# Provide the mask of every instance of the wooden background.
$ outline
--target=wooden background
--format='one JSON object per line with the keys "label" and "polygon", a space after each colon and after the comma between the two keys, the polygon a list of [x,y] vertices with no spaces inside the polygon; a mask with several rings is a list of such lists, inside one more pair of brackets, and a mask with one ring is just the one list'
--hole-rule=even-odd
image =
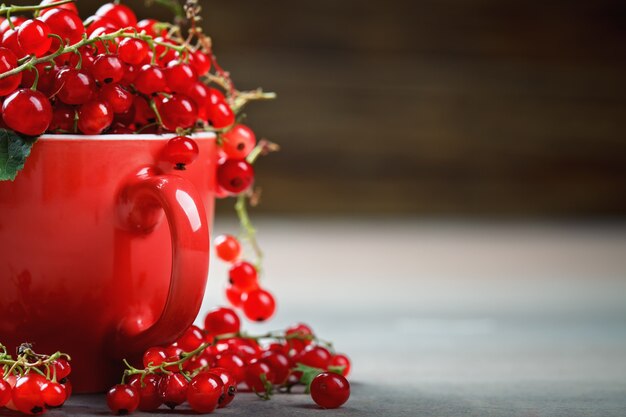
{"label": "wooden background", "polygon": [[[271,1],[203,1],[206,28],[214,38],[216,53],[241,88],[264,87],[279,93],[279,101],[249,106],[247,122],[260,134],[282,144],[283,151],[258,163],[258,184],[263,187],[263,203],[259,211],[275,214],[399,214],[483,216],[624,216],[626,212],[626,2],[615,0],[574,1],[450,0],[395,0],[368,2],[359,0]],[[139,16],[165,16],[164,10],[156,6],[139,12]],[[85,14],[94,10],[100,2],[79,0],[79,6]],[[128,1],[135,7],[141,7],[142,1]]]}

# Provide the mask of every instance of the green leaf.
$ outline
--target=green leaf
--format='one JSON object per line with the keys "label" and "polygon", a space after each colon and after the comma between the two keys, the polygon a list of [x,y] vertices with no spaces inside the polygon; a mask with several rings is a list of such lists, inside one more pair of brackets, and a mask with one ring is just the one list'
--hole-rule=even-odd
{"label": "green leaf", "polygon": [[5,129],[0,129],[0,181],[13,180],[15,179],[19,171],[23,169],[27,157],[30,155],[32,146],[35,140],[22,137],[13,131]]}

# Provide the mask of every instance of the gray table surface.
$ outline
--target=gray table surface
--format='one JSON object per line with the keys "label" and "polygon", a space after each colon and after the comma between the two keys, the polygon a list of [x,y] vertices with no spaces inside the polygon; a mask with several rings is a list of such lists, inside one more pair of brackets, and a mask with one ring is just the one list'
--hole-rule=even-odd
{"label": "gray table surface", "polygon": [[[353,361],[351,400],[341,409],[329,411],[318,410],[306,394],[277,395],[270,401],[261,401],[251,394],[240,394],[229,408],[216,411],[215,415],[298,416],[356,414],[378,416],[626,416],[626,225],[605,224],[587,225],[475,224],[458,222],[274,220],[268,219],[258,225],[261,242],[267,253],[264,284],[276,293],[280,305],[276,318],[268,325],[245,324],[252,333],[283,327],[298,320],[310,323],[320,336],[334,341],[337,350],[348,353]],[[108,414],[102,396],[74,396],[63,409],[50,412],[51,416]],[[224,264],[213,262],[203,311],[223,302],[222,293],[226,272]],[[216,232],[236,230],[234,223],[217,223]],[[174,414],[191,412],[183,407]]]}

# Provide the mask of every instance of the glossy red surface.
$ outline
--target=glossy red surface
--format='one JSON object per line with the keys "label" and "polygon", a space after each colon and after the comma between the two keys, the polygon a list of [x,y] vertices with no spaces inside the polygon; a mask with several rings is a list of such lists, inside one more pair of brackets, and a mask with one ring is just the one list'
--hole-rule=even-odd
{"label": "glossy red surface", "polygon": [[23,171],[14,182],[0,182],[0,339],[12,352],[20,342],[33,342],[36,352],[49,353],[60,350],[72,355],[72,381],[75,392],[94,392],[106,390],[120,379],[122,357],[140,361],[142,351],[152,345],[172,342],[194,321],[201,304],[207,279],[209,255],[209,227],[212,222],[216,161],[215,139],[209,135],[197,139],[200,151],[199,158],[184,171],[173,170],[171,165],[159,162],[159,156],[168,138],[147,135],[125,137],[80,137],[44,136],[36,143]]}

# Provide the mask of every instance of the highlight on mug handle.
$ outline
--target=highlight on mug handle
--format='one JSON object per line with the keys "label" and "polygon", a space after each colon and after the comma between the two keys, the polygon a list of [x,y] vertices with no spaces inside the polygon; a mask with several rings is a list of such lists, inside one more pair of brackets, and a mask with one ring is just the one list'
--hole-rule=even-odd
{"label": "highlight on mug handle", "polygon": [[155,174],[147,167],[135,177],[123,188],[119,198],[119,211],[123,225],[126,229],[140,233],[149,233],[156,227],[163,211],[169,224],[172,243],[172,269],[168,296],[163,310],[160,316],[152,326],[135,334],[130,334],[122,328],[116,343],[123,344],[123,350],[139,351],[151,346],[166,342],[162,337],[176,337],[193,322],[201,306],[208,274],[210,238],[205,209],[199,193],[191,182],[177,175]]}

